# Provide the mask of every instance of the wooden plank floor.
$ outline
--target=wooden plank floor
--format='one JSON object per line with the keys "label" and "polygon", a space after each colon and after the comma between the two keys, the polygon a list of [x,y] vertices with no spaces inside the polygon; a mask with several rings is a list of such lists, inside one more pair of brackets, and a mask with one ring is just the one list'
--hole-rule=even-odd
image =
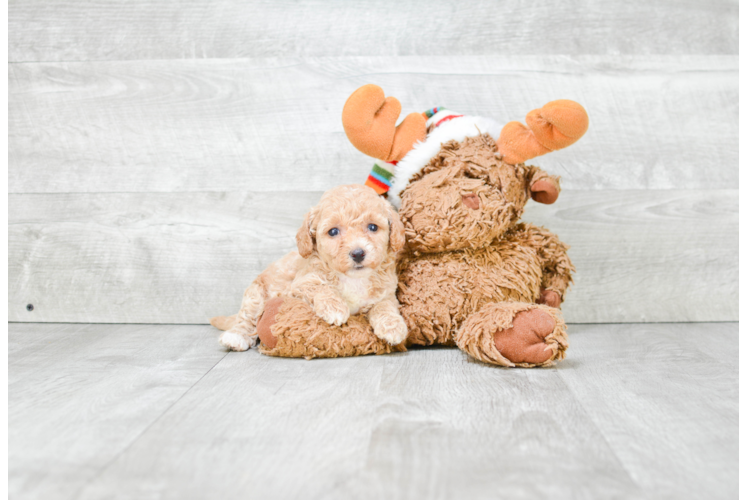
{"label": "wooden plank floor", "polygon": [[226,353],[216,342],[217,332],[206,326],[166,325],[9,324],[9,498],[29,499],[84,498],[548,498],[736,498],[738,483],[738,323],[570,325],[571,355],[554,369],[501,369],[475,362],[456,349],[423,349],[395,355],[312,361],[268,358],[257,353]]}

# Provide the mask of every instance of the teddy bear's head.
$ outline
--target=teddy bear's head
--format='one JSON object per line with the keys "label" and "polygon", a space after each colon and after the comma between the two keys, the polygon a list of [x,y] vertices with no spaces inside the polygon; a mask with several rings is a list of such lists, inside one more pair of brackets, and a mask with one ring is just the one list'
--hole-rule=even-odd
{"label": "teddy bear's head", "polygon": [[364,85],[350,96],[343,109],[343,127],[354,147],[378,159],[366,183],[380,194],[387,194],[399,212],[406,229],[406,241],[410,250],[425,253],[484,247],[503,233],[519,219],[529,198],[542,203],[554,203],[560,191],[558,180],[536,167],[525,165],[525,161],[572,144],[584,135],[588,126],[588,117],[583,107],[574,101],[558,100],[530,112],[526,117],[527,126],[517,122],[510,122],[503,126],[491,119],[475,116],[465,116],[436,107],[423,113],[411,113],[396,127],[401,108],[397,98],[387,97],[377,85]]}
{"label": "teddy bear's head", "polygon": [[407,245],[411,250],[423,253],[430,253],[486,246],[502,234],[520,218],[527,202],[531,197],[540,202],[551,203],[555,201],[560,191],[557,178],[551,177],[537,167],[504,163],[497,154],[495,142],[487,133],[474,137],[468,137],[461,142],[451,141],[443,144],[439,153],[415,175],[401,192],[399,214],[405,227]]}

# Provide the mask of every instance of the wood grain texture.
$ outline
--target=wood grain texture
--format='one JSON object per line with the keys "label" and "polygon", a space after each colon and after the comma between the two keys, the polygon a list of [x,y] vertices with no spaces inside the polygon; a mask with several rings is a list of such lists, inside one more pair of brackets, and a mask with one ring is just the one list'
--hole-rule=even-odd
{"label": "wood grain texture", "polygon": [[[13,221],[10,239],[13,249],[9,261],[13,270],[10,288],[14,309],[26,313],[12,316],[17,321],[112,322],[131,323],[205,323],[210,316],[238,309],[244,288],[273,261],[296,247],[294,237],[306,211],[318,202],[321,193],[226,193],[108,194],[78,195],[19,195],[10,202]],[[24,308],[31,302],[36,308],[30,313]]]}
{"label": "wood grain texture", "polygon": [[[304,213],[316,203],[321,193],[157,193],[45,194],[11,195],[9,217],[9,316],[12,321],[203,323],[211,316],[236,312],[244,289],[267,265],[295,247],[294,237]],[[529,204],[524,219],[549,228],[571,246],[570,255],[578,270],[563,309],[566,320],[573,323],[695,321],[737,321],[738,315],[738,191],[584,191],[564,190],[555,205]],[[25,310],[28,303],[35,304],[33,313]]]}
{"label": "wood grain texture", "polygon": [[38,499],[72,498],[85,483],[95,478],[99,471],[135,442],[149,426],[222,358],[225,354],[204,326],[106,325],[62,325],[10,324],[9,329],[9,410],[9,498]]}
{"label": "wood grain texture", "polygon": [[[231,353],[205,377],[206,383],[195,387],[172,412],[167,412],[144,440],[130,448],[134,453],[122,454],[122,460],[113,463],[81,491],[81,499],[100,498],[117,489],[119,498],[141,498],[145,496],[168,499],[193,498],[321,498],[338,484],[345,482],[362,468],[378,403],[378,390],[385,362],[382,358],[370,357],[336,359],[337,363],[314,364],[299,360],[264,357],[254,350],[247,353]],[[185,490],[177,484],[191,485]],[[174,488],[163,488],[174,483]]]}
{"label": "wood grain texture", "polygon": [[738,324],[705,324],[654,325],[580,325],[573,328],[571,359],[559,365],[558,373],[582,406],[590,409],[589,415],[617,456],[625,469],[650,498],[738,498],[738,441],[736,433],[739,423],[738,392]]}
{"label": "wood grain texture", "polygon": [[345,483],[332,497],[341,499],[357,497],[362,489],[367,498],[409,499],[414,498],[604,498],[614,492],[622,498],[642,498],[644,493],[623,468],[604,437],[592,423],[586,409],[573,398],[555,369],[516,372],[490,367],[452,349],[426,349],[408,353],[400,359],[388,358],[380,388],[382,396],[363,471]]}
{"label": "wood grain texture", "polygon": [[738,469],[740,472],[740,498],[745,498],[744,494],[748,492],[748,487],[744,479],[748,476],[748,329],[744,323],[738,329],[738,336],[740,339],[740,363],[738,373],[739,394],[738,398],[740,406],[740,428],[738,440],[740,444],[739,465]]}
{"label": "wood grain texture", "polygon": [[207,1],[145,0],[110,2],[55,0],[12,1],[9,6],[9,60],[15,62],[148,59],[169,59],[361,55],[465,55],[495,53],[530,54],[738,54],[738,2],[729,0],[680,3],[643,1],[617,2],[613,0],[566,2],[560,0],[515,2],[428,0],[409,1],[387,0],[376,2],[263,1],[241,2],[222,0]]}
{"label": "wood grain texture", "polygon": [[373,162],[348,143],[339,118],[347,96],[362,84],[375,82],[402,101],[404,112],[420,111],[435,105],[505,121],[522,120],[528,111],[556,98],[576,99],[588,109],[591,119],[589,132],[578,144],[538,159],[536,164],[565,178],[565,187],[575,189],[734,189],[738,179],[738,58],[729,56],[482,56],[330,58],[11,64],[9,72],[9,193],[232,191],[322,191],[339,184],[363,182]]}
{"label": "wood grain texture", "polygon": [[534,498],[551,495],[568,499],[581,490],[593,499],[613,490],[631,498],[642,494],[555,371],[511,372],[468,361],[458,350],[419,350],[402,355],[328,360],[322,363],[264,357],[255,352],[229,355],[133,446],[82,491],[81,499],[95,499],[117,490],[119,498],[161,497],[179,499],[188,491],[182,487],[164,489],[163,484],[179,485],[193,477],[189,495],[197,497],[236,498],[495,498],[497,491],[510,498]]}
{"label": "wood grain texture", "polygon": [[569,357],[552,369],[502,369],[473,361],[457,349],[423,349],[385,356],[306,361],[264,357],[255,351],[225,354],[216,341],[217,331],[203,326],[10,324],[9,475],[10,498],[57,500],[71,498],[363,498],[562,498],[736,498],[738,483],[738,324],[571,325]]}

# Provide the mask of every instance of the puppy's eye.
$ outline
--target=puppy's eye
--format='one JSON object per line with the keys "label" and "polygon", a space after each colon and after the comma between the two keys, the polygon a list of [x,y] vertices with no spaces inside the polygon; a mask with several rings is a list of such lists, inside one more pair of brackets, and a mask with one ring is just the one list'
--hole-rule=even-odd
{"label": "puppy's eye", "polygon": [[378,226],[375,224],[369,224],[368,226],[368,230],[372,232],[376,232],[378,230]]}
{"label": "puppy's eye", "polygon": [[328,235],[332,237],[338,236],[339,232],[338,228],[333,228],[328,231]]}

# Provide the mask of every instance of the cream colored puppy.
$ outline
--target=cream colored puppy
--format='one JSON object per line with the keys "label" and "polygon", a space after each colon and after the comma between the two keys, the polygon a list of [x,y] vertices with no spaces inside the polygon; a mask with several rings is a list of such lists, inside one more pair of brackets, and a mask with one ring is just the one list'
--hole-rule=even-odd
{"label": "cream colored puppy", "polygon": [[403,224],[390,204],[369,187],[361,185],[346,185],[329,190],[322,197],[318,205],[306,214],[304,221],[296,236],[298,251],[291,252],[271,265],[246,289],[239,314],[229,317],[218,317],[211,319],[211,324],[226,331],[220,337],[221,344],[235,351],[244,351],[257,343],[256,325],[268,300],[282,295],[296,297],[307,301],[319,317],[330,324],[343,325],[352,314],[366,313],[375,335],[393,345],[401,342],[407,337],[407,327],[401,315],[395,293],[397,285],[396,258],[405,241]]}

